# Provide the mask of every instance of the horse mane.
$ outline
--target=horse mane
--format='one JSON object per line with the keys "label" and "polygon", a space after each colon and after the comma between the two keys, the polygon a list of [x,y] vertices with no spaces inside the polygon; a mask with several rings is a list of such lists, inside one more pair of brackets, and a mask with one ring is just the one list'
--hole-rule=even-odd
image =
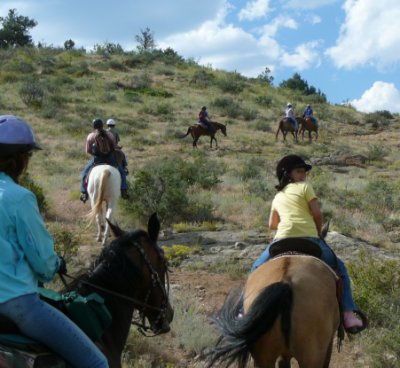
{"label": "horse mane", "polygon": [[[144,236],[148,238],[148,234],[143,230],[134,230],[125,233],[119,237],[115,239],[109,244],[103,247],[100,253],[87,269],[82,269],[78,272],[78,276],[67,286],[65,291],[69,291],[78,289],[83,291],[89,288],[83,284],[82,281],[86,281],[88,282],[92,279],[103,279],[111,274],[119,279],[128,268],[126,266],[129,262],[129,271],[132,277],[142,277],[142,271],[127,258],[124,251],[135,243],[140,237]],[[115,279],[109,281],[115,282]]]}

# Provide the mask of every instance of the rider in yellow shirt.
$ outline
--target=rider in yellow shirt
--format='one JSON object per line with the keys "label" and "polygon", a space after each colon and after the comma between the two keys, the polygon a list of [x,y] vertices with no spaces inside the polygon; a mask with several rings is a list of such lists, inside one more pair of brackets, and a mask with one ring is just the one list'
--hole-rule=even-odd
{"label": "rider in yellow shirt", "polygon": [[[305,163],[303,159],[296,155],[287,155],[280,160],[277,166],[276,173],[279,183],[276,187],[278,192],[273,200],[269,220],[269,226],[271,230],[277,230],[274,241],[285,238],[294,237],[298,237],[313,241],[321,248],[322,255],[321,257],[327,264],[333,268],[337,267],[343,280],[343,293],[340,302],[344,317],[344,326],[348,333],[356,333],[365,328],[361,320],[355,317],[353,311],[358,311],[352,296],[350,280],[344,263],[338,258],[324,240],[320,238],[323,221],[323,217],[319,207],[318,200],[310,183],[305,182],[307,173],[313,167]],[[264,263],[270,259],[269,245],[252,266],[252,272]]]}

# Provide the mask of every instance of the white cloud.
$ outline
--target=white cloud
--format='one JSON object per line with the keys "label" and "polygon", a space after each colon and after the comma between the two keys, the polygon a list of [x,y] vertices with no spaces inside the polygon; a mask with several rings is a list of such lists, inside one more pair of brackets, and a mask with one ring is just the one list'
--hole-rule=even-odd
{"label": "white cloud", "polygon": [[312,15],[307,18],[311,24],[317,24],[321,23],[322,20],[321,17],[320,17],[316,15]]}
{"label": "white cloud", "polygon": [[292,0],[288,1],[285,1],[284,7],[290,9],[314,9],[322,7],[327,5],[331,5],[338,2],[338,0]]}
{"label": "white cloud", "polygon": [[364,92],[360,99],[352,100],[348,102],[358,110],[367,113],[382,110],[387,110],[393,113],[400,113],[400,92],[393,83],[388,83],[381,81],[375,81],[372,87]]}
{"label": "white cloud", "polygon": [[296,21],[292,18],[287,16],[282,15],[275,18],[269,23],[265,25],[261,28],[260,32],[267,36],[271,37],[275,36],[279,29],[282,28],[297,29],[298,25]]}
{"label": "white cloud", "polygon": [[346,18],[344,23],[341,27],[340,34],[335,46],[327,50],[326,54],[331,57],[337,67],[350,69],[362,65],[369,64],[381,69],[391,65],[400,61],[400,35],[398,23],[400,18],[400,2],[397,0],[346,0],[343,7],[346,13]]}
{"label": "white cloud", "polygon": [[293,68],[297,70],[304,70],[308,68],[312,65],[317,67],[321,64],[321,60],[318,51],[316,50],[319,44],[319,41],[313,41],[301,44],[295,48],[295,52],[291,54],[287,53],[283,53],[281,59],[281,64],[284,66]]}
{"label": "white cloud", "polygon": [[268,12],[269,8],[269,0],[254,0],[249,2],[248,2],[245,7],[241,9],[238,15],[239,20],[249,20],[251,21],[260,18],[264,17]]}

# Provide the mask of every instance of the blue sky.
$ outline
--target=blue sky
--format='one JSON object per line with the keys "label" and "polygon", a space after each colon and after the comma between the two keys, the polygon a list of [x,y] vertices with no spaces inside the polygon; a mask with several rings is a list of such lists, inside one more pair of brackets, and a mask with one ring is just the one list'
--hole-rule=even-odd
{"label": "blue sky", "polygon": [[0,2],[0,16],[5,16],[10,8],[16,8],[19,14],[35,19],[39,23],[31,32],[34,41],[61,47],[66,39],[73,39],[77,46],[91,50],[95,44],[107,42],[119,43],[125,50],[136,50],[135,36],[148,26],[152,30],[158,48],[170,47],[186,58],[192,58],[200,64],[223,70],[239,72],[245,76],[256,77],[268,67],[273,73],[275,86],[297,72],[311,85],[321,90],[331,103],[349,102],[360,111],[371,112],[380,109],[400,113],[400,77],[399,73],[400,49],[400,0],[231,0],[112,0],[16,0]]}

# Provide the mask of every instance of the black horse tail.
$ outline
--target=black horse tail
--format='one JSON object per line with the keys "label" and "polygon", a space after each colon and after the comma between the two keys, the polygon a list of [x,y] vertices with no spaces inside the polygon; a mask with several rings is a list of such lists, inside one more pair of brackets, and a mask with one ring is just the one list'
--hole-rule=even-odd
{"label": "black horse tail", "polygon": [[180,138],[184,138],[190,134],[192,130],[192,127],[189,127],[186,134],[182,136],[178,137]]}
{"label": "black horse tail", "polygon": [[242,301],[232,294],[226,300],[218,316],[212,319],[212,323],[217,327],[221,335],[215,347],[210,351],[206,353],[208,360],[208,367],[212,366],[219,361],[218,367],[228,367],[236,361],[238,368],[246,368],[250,355],[250,348],[257,340],[271,329],[278,316],[281,315],[281,330],[287,346],[289,345],[289,337],[291,326],[291,316],[293,297],[292,287],[288,283],[278,282],[267,286],[257,297],[252,304],[249,311],[241,318],[238,318],[238,314],[242,306]]}

